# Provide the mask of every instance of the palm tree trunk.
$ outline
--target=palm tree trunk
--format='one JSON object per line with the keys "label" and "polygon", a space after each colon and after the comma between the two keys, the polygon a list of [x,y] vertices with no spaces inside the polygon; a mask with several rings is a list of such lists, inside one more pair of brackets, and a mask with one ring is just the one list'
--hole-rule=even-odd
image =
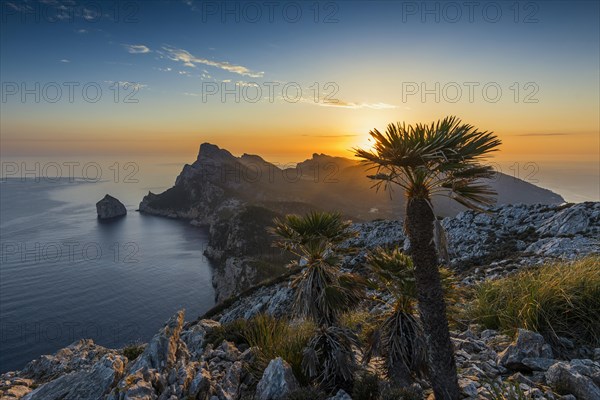
{"label": "palm tree trunk", "polygon": [[426,337],[428,349],[430,382],[433,388],[436,399],[459,399],[460,395],[453,347],[450,337],[442,286],[438,268],[438,260],[433,239],[433,224],[435,216],[427,200],[420,198],[408,199],[405,226],[410,243],[410,254],[414,262],[419,309]]}

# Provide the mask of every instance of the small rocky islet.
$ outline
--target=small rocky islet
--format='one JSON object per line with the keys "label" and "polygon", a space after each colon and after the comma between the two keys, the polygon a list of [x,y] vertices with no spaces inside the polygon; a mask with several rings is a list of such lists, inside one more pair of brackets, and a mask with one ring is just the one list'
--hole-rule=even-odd
{"label": "small rocky islet", "polygon": [[126,206],[116,198],[106,193],[105,197],[96,203],[96,207],[98,219],[103,221],[112,220],[125,216],[127,213]]}

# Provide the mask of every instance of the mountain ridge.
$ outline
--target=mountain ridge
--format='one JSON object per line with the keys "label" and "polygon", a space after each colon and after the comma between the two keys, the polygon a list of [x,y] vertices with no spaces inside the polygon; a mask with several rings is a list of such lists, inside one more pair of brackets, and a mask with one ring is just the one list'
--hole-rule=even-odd
{"label": "mountain ridge", "polygon": [[[301,214],[316,210],[337,211],[357,223],[379,219],[395,220],[402,217],[404,212],[404,198],[398,189],[392,193],[374,190],[366,167],[355,160],[318,153],[292,167],[281,168],[258,155],[245,153],[238,157],[214,144],[202,143],[196,159],[192,164],[185,164],[173,187],[160,194],[148,193],[140,203],[139,210],[143,213],[187,220],[194,224],[209,226],[209,244],[204,254],[217,264],[213,278],[217,303],[267,277],[260,273],[259,265],[273,274],[282,273],[283,254],[273,252],[270,260],[261,259],[249,249],[263,249],[271,247],[272,237],[266,232],[273,219],[290,213]],[[498,190],[499,203],[550,204],[564,204],[564,199],[558,194],[503,174],[498,174],[492,185]],[[432,202],[439,217],[453,216],[466,209],[449,198],[435,197]],[[247,229],[245,225],[252,226],[252,246],[248,245]]]}

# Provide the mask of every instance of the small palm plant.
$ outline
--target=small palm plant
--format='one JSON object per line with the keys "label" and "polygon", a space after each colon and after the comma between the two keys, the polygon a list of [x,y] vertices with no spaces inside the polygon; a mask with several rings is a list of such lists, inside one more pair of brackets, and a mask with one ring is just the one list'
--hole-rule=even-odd
{"label": "small palm plant", "polygon": [[319,386],[328,391],[335,391],[335,389],[342,388],[349,390],[351,385],[349,384],[352,380],[356,369],[356,360],[354,350],[359,344],[357,336],[349,329],[333,325],[323,325],[312,338],[309,342],[304,352],[304,356],[302,364],[306,374],[317,382]]}
{"label": "small palm plant", "polygon": [[373,356],[381,356],[385,362],[385,367],[389,380],[401,386],[409,386],[412,382],[414,376],[422,376],[426,369],[426,346],[424,334],[419,320],[416,316],[416,289],[413,264],[411,259],[397,248],[391,249],[378,248],[367,256],[367,263],[377,280],[378,285],[394,296],[394,304],[390,310],[378,316],[376,327],[369,335],[367,350],[363,362],[369,362]]}
{"label": "small palm plant", "polygon": [[313,212],[305,216],[289,215],[282,219],[276,219],[274,228],[270,230],[280,238],[274,244],[294,254],[300,259],[291,263],[292,266],[305,267],[291,285],[296,290],[295,307],[298,316],[311,320],[319,326],[316,334],[309,342],[304,352],[303,367],[307,375],[318,382],[323,389],[330,390],[350,383],[356,365],[353,347],[357,346],[357,339],[351,331],[337,326],[340,316],[363,297],[364,289],[360,279],[353,274],[341,272],[341,254],[345,251],[340,246],[342,242],[357,235],[350,228],[350,222],[343,220],[340,213]]}
{"label": "small palm plant", "polygon": [[283,220],[279,219],[274,220],[275,226],[270,230],[280,238],[274,244],[290,252],[300,258],[290,263],[291,267],[299,266],[305,268],[291,284],[296,290],[295,306],[298,316],[310,319],[320,325],[328,325],[336,323],[341,314],[360,297],[362,292],[359,284],[359,278],[352,274],[341,272],[340,267],[341,258],[340,254],[344,252],[339,245],[344,241],[357,235],[350,228],[351,222],[343,220],[340,213],[312,212],[305,216],[287,215]]}
{"label": "small palm plant", "polygon": [[478,131],[475,127],[462,123],[457,117],[449,117],[430,124],[407,125],[403,123],[389,124],[384,134],[376,130],[369,132],[374,141],[373,149],[356,149],[354,154],[377,171],[371,178],[377,180],[376,186],[391,190],[394,183],[404,190],[407,199],[405,229],[410,242],[410,254],[414,263],[419,309],[427,341],[430,379],[436,399],[458,399],[460,395],[452,343],[450,339],[446,310],[438,265],[438,256],[434,241],[434,228],[436,220],[431,201],[433,194],[446,194],[466,207],[478,210],[493,203],[495,192],[480,180],[493,177],[494,172],[490,166],[482,164],[483,157],[497,149],[501,142],[493,133]]}

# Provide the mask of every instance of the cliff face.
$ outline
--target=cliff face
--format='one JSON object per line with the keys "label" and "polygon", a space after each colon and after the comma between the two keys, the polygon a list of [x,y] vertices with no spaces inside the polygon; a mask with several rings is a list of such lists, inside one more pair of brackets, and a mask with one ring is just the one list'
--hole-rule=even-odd
{"label": "cliff face", "polygon": [[[173,187],[160,194],[149,193],[140,203],[139,210],[149,214],[190,220],[193,224],[210,226],[210,242],[205,254],[217,263],[213,279],[218,302],[270,276],[282,273],[282,254],[271,248],[272,237],[265,232],[274,217],[291,213],[303,214],[312,210],[339,211],[355,221],[369,221],[377,218],[397,219],[404,211],[403,196],[397,192],[392,198],[386,193],[373,190],[365,168],[353,160],[319,154],[293,167],[281,167],[266,161],[259,156],[245,154],[237,158],[229,152],[211,144],[203,143],[195,162],[184,166]],[[499,192],[498,203],[525,203],[559,204],[564,201],[559,195],[506,175],[499,174],[491,184]],[[445,198],[434,199],[437,215],[453,216],[463,210],[457,203]]]}
{"label": "cliff face", "polygon": [[205,255],[220,264],[213,272],[213,285],[215,289],[217,303],[226,299],[261,281],[271,278],[280,274],[285,270],[284,266],[290,261],[289,255],[276,248],[272,247],[272,237],[267,231],[267,227],[271,226],[273,220],[278,214],[262,207],[248,205],[244,205],[239,208],[231,211],[231,215],[219,218],[210,225],[209,240]]}

